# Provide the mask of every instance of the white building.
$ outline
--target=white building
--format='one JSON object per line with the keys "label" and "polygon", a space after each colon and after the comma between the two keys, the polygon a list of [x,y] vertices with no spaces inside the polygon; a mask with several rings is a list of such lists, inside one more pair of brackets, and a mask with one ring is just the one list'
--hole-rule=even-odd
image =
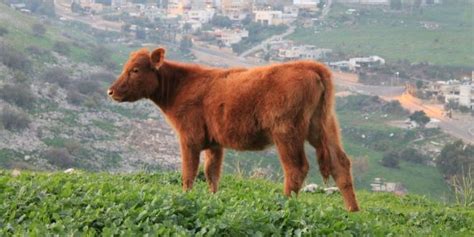
{"label": "white building", "polygon": [[253,12],[255,17],[255,21],[262,24],[269,25],[278,25],[283,23],[283,13],[282,11],[268,10],[256,10],[254,11]]}
{"label": "white building", "polygon": [[294,5],[301,8],[317,8],[317,6],[320,2],[320,0],[293,0],[293,5]]}
{"label": "white building", "polygon": [[371,5],[388,5],[390,4],[390,0],[337,0],[337,2],[343,3],[354,4]]}
{"label": "white building", "polygon": [[215,9],[209,8],[210,9],[198,10],[190,10],[185,12],[185,19],[187,20],[191,20],[198,21],[204,24],[205,23],[207,23],[214,17],[215,13]]}
{"label": "white building", "polygon": [[332,52],[332,50],[331,49],[327,49],[317,48],[316,46],[310,45],[301,45],[297,46],[293,46],[289,48],[284,48],[279,50],[278,55],[278,57],[284,60],[306,59],[316,60],[319,59],[323,58],[328,54]]}
{"label": "white building", "polygon": [[242,29],[226,29],[228,28],[221,29],[219,28],[214,30],[213,34],[216,38],[218,40],[222,42],[225,46],[230,47],[234,44],[239,43],[242,39],[247,38],[248,38],[249,34],[248,30]]}
{"label": "white building", "polygon": [[445,99],[445,103],[450,103],[448,102],[453,101],[461,106],[469,107],[472,111],[474,108],[474,84],[462,84],[450,81],[449,80],[446,84],[441,86],[440,90],[443,95],[444,95]]}

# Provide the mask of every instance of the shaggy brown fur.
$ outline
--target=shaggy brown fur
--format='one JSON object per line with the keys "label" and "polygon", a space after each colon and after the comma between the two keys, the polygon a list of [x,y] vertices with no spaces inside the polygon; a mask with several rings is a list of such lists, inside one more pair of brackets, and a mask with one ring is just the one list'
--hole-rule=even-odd
{"label": "shaggy brown fur", "polygon": [[205,173],[211,192],[217,191],[223,160],[223,148],[229,148],[239,150],[260,150],[272,144],[276,144],[284,173],[284,193],[289,196],[293,192],[298,193],[308,172],[309,166],[304,150],[304,142],[308,141],[316,149],[320,171],[326,181],[331,174],[342,194],[348,211],[360,210],[354,193],[350,160],[344,151],[340,141],[339,129],[334,110],[334,89],[330,71],[322,64],[310,61],[300,61],[247,69],[243,68],[225,69],[210,68],[173,62],[164,59],[165,50],[159,47],[150,54],[145,48],[133,53],[124,67],[122,74],[107,92],[114,100],[131,102],[144,98],[150,99],[159,106],[179,136],[182,158],[182,178],[184,191],[191,189],[198,170],[200,153],[205,152]]}

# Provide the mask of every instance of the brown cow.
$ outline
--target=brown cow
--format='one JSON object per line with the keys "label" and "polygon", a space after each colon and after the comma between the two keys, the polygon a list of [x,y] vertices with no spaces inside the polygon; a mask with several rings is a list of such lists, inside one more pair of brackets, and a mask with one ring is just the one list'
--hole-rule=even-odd
{"label": "brown cow", "polygon": [[316,149],[320,170],[325,181],[332,175],[342,194],[348,211],[360,210],[354,193],[351,171],[351,164],[341,144],[339,129],[334,110],[334,89],[330,71],[322,64],[310,61],[300,61],[248,69],[242,68],[226,69],[210,68],[174,62],[164,59],[165,51],[162,47],[150,53],[145,49],[132,53],[121,74],[108,91],[109,96],[120,102],[132,102],[144,98],[152,100],[163,112],[168,121],[179,135],[182,159],[182,178],[184,191],[191,189],[198,170],[201,150],[205,152],[205,174],[211,191],[216,193],[222,167],[224,148],[240,150],[260,150],[272,144],[276,144],[284,173],[284,193],[289,196],[293,192],[298,193],[308,172],[309,166],[304,150],[304,142],[308,141]]}

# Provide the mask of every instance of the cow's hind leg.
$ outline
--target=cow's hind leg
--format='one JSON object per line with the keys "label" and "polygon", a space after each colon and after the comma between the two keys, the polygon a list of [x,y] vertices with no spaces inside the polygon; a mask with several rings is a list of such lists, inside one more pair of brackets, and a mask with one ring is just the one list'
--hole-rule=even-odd
{"label": "cow's hind leg", "polygon": [[304,139],[301,138],[301,133],[291,132],[292,133],[280,134],[274,134],[273,139],[278,150],[280,157],[280,161],[282,165],[284,173],[284,194],[287,196],[291,196],[291,192],[298,193],[307,175],[309,169],[309,165],[306,156],[304,152]]}
{"label": "cow's hind leg", "polygon": [[193,184],[197,175],[198,171],[200,156],[200,150],[191,146],[186,146],[188,145],[181,144],[182,166],[182,179],[183,191],[187,191],[193,188]]}
{"label": "cow's hind leg", "polygon": [[308,135],[308,140],[311,145],[316,148],[318,162],[322,176],[326,181],[330,174],[335,181],[343,197],[346,207],[350,211],[358,211],[359,208],[354,191],[353,182],[351,171],[351,163],[349,158],[343,149],[339,136],[339,128],[335,117],[333,115],[329,120],[324,129],[318,126],[318,122],[311,123],[310,127],[310,131]]}
{"label": "cow's hind leg", "polygon": [[222,166],[223,158],[223,150],[220,146],[216,148],[212,148],[205,150],[206,159],[205,162],[205,173],[207,181],[208,182],[210,191],[214,193],[217,192]]}

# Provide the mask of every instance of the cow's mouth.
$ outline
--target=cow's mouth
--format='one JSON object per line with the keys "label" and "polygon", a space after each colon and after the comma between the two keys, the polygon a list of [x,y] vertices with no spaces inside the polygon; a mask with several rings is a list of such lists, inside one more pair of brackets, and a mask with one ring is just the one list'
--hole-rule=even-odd
{"label": "cow's mouth", "polygon": [[113,95],[109,97],[113,98],[112,99],[118,102],[124,102],[125,101],[125,97],[124,96],[120,97],[120,96]]}

